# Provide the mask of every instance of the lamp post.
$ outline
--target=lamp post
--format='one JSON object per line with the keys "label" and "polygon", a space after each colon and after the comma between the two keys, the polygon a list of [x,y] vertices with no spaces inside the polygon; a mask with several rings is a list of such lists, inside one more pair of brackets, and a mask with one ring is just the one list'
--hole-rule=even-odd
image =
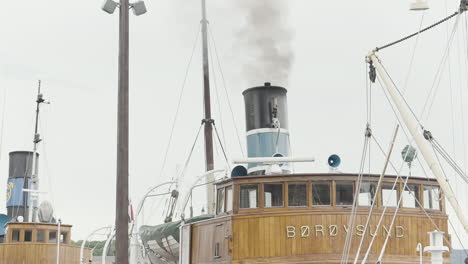
{"label": "lamp post", "polygon": [[117,145],[117,170],[116,195],[116,264],[128,264],[128,250],[129,246],[128,237],[128,206],[129,202],[128,195],[128,180],[129,163],[128,165],[129,156],[128,152],[129,146],[129,55],[129,9],[132,8],[135,15],[141,15],[147,12],[143,1],[138,1],[134,3],[129,3],[129,0],[122,0],[118,3],[111,0],[106,0],[101,8],[106,12],[112,14],[118,6],[120,10],[119,15],[119,31],[118,84],[118,112]]}

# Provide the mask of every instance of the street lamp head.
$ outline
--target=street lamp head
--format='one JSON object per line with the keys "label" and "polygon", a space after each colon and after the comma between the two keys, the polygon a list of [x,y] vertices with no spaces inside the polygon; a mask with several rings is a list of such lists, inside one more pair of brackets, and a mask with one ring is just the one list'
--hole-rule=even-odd
{"label": "street lamp head", "polygon": [[115,10],[118,6],[119,4],[115,2],[112,0],[105,0],[104,4],[103,2],[102,10],[110,14],[113,14]]}
{"label": "street lamp head", "polygon": [[139,16],[145,14],[147,11],[144,1],[140,1],[142,0],[138,1],[137,1],[131,4],[130,5],[133,10],[134,15]]}

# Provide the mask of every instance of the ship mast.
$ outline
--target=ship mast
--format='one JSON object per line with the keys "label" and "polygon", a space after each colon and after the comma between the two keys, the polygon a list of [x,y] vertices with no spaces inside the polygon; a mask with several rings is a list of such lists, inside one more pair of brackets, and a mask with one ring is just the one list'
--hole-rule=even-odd
{"label": "ship mast", "polygon": [[[212,134],[214,121],[211,116],[210,82],[209,73],[209,65],[208,42],[208,21],[206,15],[206,0],[201,0],[202,6],[202,18],[201,22],[202,28],[202,40],[203,62],[203,71],[204,93],[204,120],[203,118],[205,141],[205,151],[206,167],[206,171],[210,171],[214,169],[213,146],[213,136]],[[213,185],[214,177],[212,173],[211,175],[206,178],[208,183],[207,188],[207,210],[208,214],[214,214],[214,183]]]}
{"label": "ship mast", "polygon": [[40,104],[45,102],[41,93],[41,82],[39,79],[38,84],[38,92],[36,102],[36,107],[35,126],[33,142],[34,144],[33,148],[33,152],[31,172],[31,180],[30,189],[25,191],[29,192],[29,199],[28,218],[28,222],[35,222],[37,213],[38,193],[38,181],[39,183],[38,177],[36,160],[38,143],[41,141],[40,136],[38,132],[38,128],[40,108]]}

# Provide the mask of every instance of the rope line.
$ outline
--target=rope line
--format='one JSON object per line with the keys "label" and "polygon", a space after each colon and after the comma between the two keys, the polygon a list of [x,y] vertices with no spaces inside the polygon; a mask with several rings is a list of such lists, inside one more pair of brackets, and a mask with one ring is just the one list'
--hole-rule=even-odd
{"label": "rope line", "polygon": [[[427,110],[427,114],[429,114],[431,108],[435,100],[436,95],[442,79],[443,69],[447,61],[451,46],[459,21],[459,16],[458,16],[454,24],[451,35],[447,42],[447,46],[446,47],[441,61],[437,69],[436,74],[434,78],[433,83],[427,97],[420,115],[422,119],[428,105],[429,101],[430,101],[429,109]],[[432,99],[431,101],[431,97],[432,95]]]}
{"label": "rope line", "polygon": [[411,57],[410,62],[408,68],[408,72],[407,72],[403,88],[403,94],[405,94],[407,89],[407,85],[409,81],[409,79],[411,75],[415,57],[416,51],[420,37],[421,30],[426,12],[427,11],[423,11],[421,17],[421,19],[415,42],[413,48]]}
{"label": "rope line", "polygon": [[200,25],[194,42],[191,55],[188,64],[186,68],[185,75],[179,95],[178,103],[171,127],[171,130],[168,142],[166,148],[162,166],[160,172],[160,178],[163,175],[166,164],[169,151],[172,141],[176,124],[178,115],[180,110],[183,94],[185,89],[189,71],[194,55],[196,49],[198,45],[198,40],[200,35],[201,29],[200,31],[201,26],[202,25]]}
{"label": "rope line", "polygon": [[237,124],[229,95],[226,84],[226,82],[223,71],[222,70],[221,64],[218,53],[215,40],[213,34],[212,34],[210,26],[208,28],[209,35],[213,43],[213,46],[218,64],[219,69],[220,73],[223,83],[224,92],[225,92],[230,112],[238,142],[239,146],[241,152],[243,157],[245,157],[245,154],[242,145]]}
{"label": "rope line", "polygon": [[[416,200],[419,204],[421,209],[423,210],[425,214],[429,219],[433,225],[436,229],[436,230],[440,230],[437,225],[432,218],[427,212],[420,204],[418,200]],[[381,152],[384,156],[386,155],[384,150],[381,146],[378,141],[374,136],[373,138],[375,141]],[[397,170],[394,164],[390,160],[390,164],[392,168],[396,171],[398,171]],[[445,242],[449,245],[451,245],[451,243],[444,235],[444,238]],[[397,175],[397,179],[403,180],[402,178]],[[426,176],[428,179],[428,176],[424,170],[425,177]],[[410,194],[416,199],[415,195],[412,193]],[[421,163],[420,164],[422,167]]]}
{"label": "rope line", "polygon": [[229,169],[229,161],[227,157],[226,152],[221,141],[217,128],[215,124],[213,124],[213,126],[215,130],[216,135],[218,140],[224,156],[226,163]]}
{"label": "rope line", "polygon": [[381,50],[392,46],[409,39],[432,28],[436,26],[449,20],[459,14],[461,14],[462,11],[457,11],[451,15],[429,26],[415,33],[409,35],[400,39],[382,46],[375,49],[376,51],[380,51]]}
{"label": "rope line", "polygon": [[364,168],[366,161],[367,151],[369,143],[369,138],[366,131],[365,139],[362,153],[361,158],[360,171],[359,169],[358,182],[354,196],[352,209],[348,223],[349,231],[348,231],[344,245],[342,258],[341,260],[341,264],[347,264],[348,262],[352,241],[352,235],[357,211],[356,212],[357,206],[357,202],[358,202],[357,198],[359,194]]}
{"label": "rope line", "polygon": [[[387,159],[383,170],[379,178],[374,196],[372,197],[372,201],[366,221],[366,222],[363,233],[365,234],[367,231],[373,211],[375,207],[375,203],[377,202],[377,196],[381,187],[383,179],[384,179],[386,172],[389,161],[390,163],[390,158],[395,142],[399,127],[397,124],[392,142],[391,143],[390,149],[386,158]],[[355,256],[354,264],[358,262],[359,255],[360,255],[365,236],[362,236],[359,245],[358,249]],[[372,134],[372,139],[373,137],[375,141],[375,139]]]}

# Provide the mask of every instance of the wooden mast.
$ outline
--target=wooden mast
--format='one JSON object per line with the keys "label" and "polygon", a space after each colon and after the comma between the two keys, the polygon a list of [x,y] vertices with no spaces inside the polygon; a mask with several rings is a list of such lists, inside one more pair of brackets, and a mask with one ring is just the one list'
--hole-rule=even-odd
{"label": "wooden mast", "polygon": [[[201,22],[202,26],[202,40],[203,62],[203,70],[204,92],[204,117],[203,121],[204,127],[205,145],[206,171],[210,171],[214,169],[213,146],[213,134],[212,136],[213,129],[213,125],[214,121],[211,116],[210,82],[209,74],[208,43],[208,21],[206,17],[206,0],[202,0],[202,18]],[[208,184],[207,187],[207,210],[208,214],[214,214],[214,186],[212,182],[214,181],[214,176],[210,175],[207,179]]]}

